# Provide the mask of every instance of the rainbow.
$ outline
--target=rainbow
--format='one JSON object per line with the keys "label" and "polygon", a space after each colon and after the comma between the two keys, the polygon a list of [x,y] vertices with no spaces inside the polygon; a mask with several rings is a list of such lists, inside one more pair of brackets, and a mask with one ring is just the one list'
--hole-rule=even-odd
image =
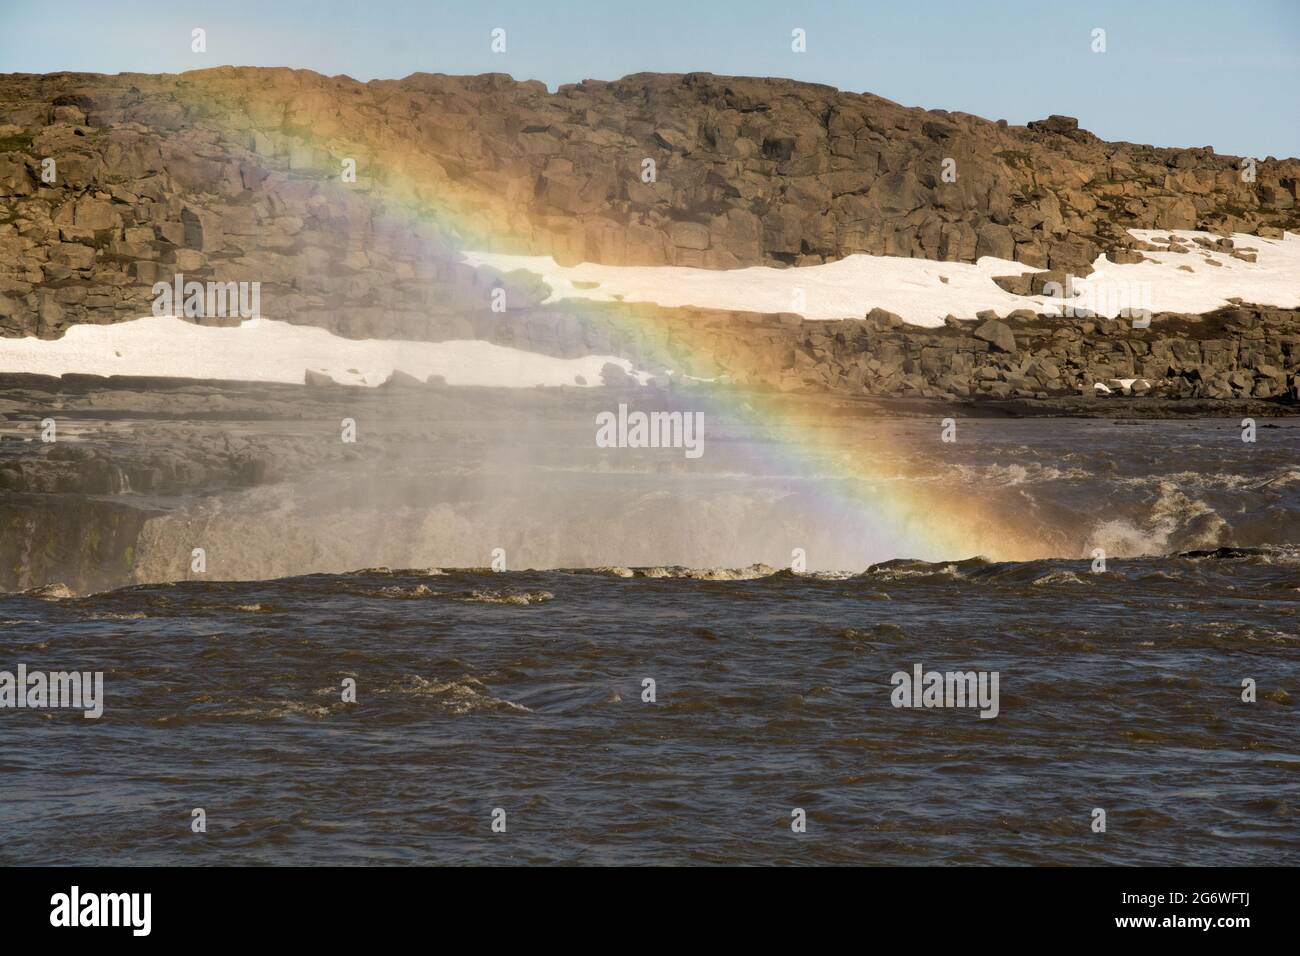
{"label": "rainbow", "polygon": [[[1062,540],[992,492],[975,494],[901,462],[907,455],[900,438],[880,421],[861,423],[875,426],[871,445],[849,442],[841,413],[834,421],[804,398],[778,393],[764,395],[723,386],[698,388],[689,393],[708,405],[712,413],[761,437],[775,473],[817,478],[823,520],[845,526],[844,533],[871,537],[876,554],[942,561],[981,556],[991,560],[1029,560],[1062,553]],[[460,249],[527,253],[536,227],[510,215],[507,202],[484,191],[473,195],[454,184],[436,160],[395,137],[370,145],[358,144],[333,117],[315,117],[311,126],[296,125],[287,146],[296,155],[295,168],[306,166],[347,189],[337,175],[343,157],[356,158],[360,188],[339,196],[345,216],[356,209],[357,197],[364,197],[364,214],[376,223],[394,223]],[[217,132],[246,143],[257,106],[244,100],[245,113],[217,116],[209,100],[197,109],[203,120],[217,119]],[[606,321],[629,332],[643,332],[656,321],[656,309],[611,309]],[[684,333],[674,325],[675,358],[708,358],[712,347],[702,334]],[[187,79],[220,83],[222,70],[184,74]],[[938,449],[941,424],[936,412],[931,434]],[[663,356],[665,367],[674,367],[674,357]]]}

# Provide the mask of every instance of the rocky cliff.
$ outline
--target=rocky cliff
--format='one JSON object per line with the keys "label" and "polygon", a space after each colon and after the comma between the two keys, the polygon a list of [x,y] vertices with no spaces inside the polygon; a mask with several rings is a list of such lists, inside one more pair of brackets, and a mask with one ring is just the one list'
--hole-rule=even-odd
{"label": "rocky cliff", "polygon": [[561,261],[733,267],[760,263],[806,265],[861,252],[969,261],[990,254],[1042,268],[1084,274],[1098,252],[1123,261],[1138,256],[1126,228],[1187,228],[1275,235],[1300,223],[1300,162],[1103,142],[1063,116],[1018,127],[963,114],[907,108],[874,96],[785,80],[689,75],[634,75],[615,82],[588,81],[556,90],[502,76],[454,77],[422,74],[371,83],[284,69],[224,68],[177,75],[8,75],[0,80],[0,334],[56,336],[77,322],[110,322],[148,313],[153,281],[173,277],[262,282],[264,313],[357,336],[440,338],[478,334],[489,317],[488,289],[506,286],[512,312],[534,307],[546,291],[520,274],[504,279],[464,266],[455,250],[472,247],[553,255]]}

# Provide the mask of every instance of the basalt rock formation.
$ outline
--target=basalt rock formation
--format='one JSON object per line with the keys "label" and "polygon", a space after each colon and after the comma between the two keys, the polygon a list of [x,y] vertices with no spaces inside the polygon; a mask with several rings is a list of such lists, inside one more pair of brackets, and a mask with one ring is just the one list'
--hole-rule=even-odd
{"label": "basalt rock formation", "polygon": [[1017,127],[964,114],[908,108],[874,96],[788,80],[644,74],[548,89],[501,75],[458,77],[425,74],[368,83],[288,69],[223,68],[176,75],[9,75],[0,77],[0,335],[60,336],[73,323],[118,321],[148,313],[155,280],[260,281],[264,314],[357,337],[453,338],[471,335],[489,316],[489,291],[505,286],[512,311],[537,305],[546,289],[520,272],[505,278],[465,265],[456,250],[470,248],[553,255],[562,262],[696,266],[809,265],[861,252],[968,261],[990,254],[1047,270],[1085,274],[1100,252],[1126,262],[1137,255],[1128,228],[1193,229],[1273,235],[1300,226],[1300,161],[1229,157],[1204,149],[1169,149],[1102,141],[1065,116]]}
{"label": "basalt rock formation", "polygon": [[944,398],[1044,399],[1075,395],[1087,397],[1148,396],[1173,399],[1261,399],[1292,403],[1300,399],[1300,311],[1236,306],[1200,316],[1157,314],[1148,328],[1134,329],[1130,320],[1023,315],[978,324],[952,323],[940,330],[921,330],[877,322],[805,323],[803,339],[786,352],[788,359],[773,383],[780,389],[905,397]]}
{"label": "basalt rock formation", "polygon": [[[1288,405],[1300,400],[1300,310],[1236,305],[1202,315],[1157,312],[1146,327],[1135,327],[1132,319],[1038,315],[1025,311],[974,322],[952,320],[938,329],[917,328],[878,308],[864,319],[806,320],[796,315],[585,303],[572,314],[560,315],[545,307],[512,316],[483,335],[533,350],[573,357],[583,350],[573,342],[593,342],[612,353],[629,356],[640,368],[673,367],[694,378],[734,386],[794,393],[935,399],[1043,399],[1070,396],[1146,396],[1169,399],[1265,400]],[[625,376],[621,369],[609,366],[605,384],[615,384]],[[568,321],[577,332],[556,334]],[[676,384],[663,377],[659,385]]]}

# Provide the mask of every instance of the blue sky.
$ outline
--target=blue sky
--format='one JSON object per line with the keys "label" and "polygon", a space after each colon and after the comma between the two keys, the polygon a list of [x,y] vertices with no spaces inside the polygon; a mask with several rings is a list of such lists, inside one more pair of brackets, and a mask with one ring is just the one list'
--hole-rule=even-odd
{"label": "blue sky", "polygon": [[[976,0],[804,0],[558,0],[441,2],[437,0],[221,0],[62,0],[52,3],[0,0],[0,72],[175,72],[223,64],[301,67],[361,79],[396,78],[418,71],[452,73],[504,72],[550,85],[648,71],[787,76],[881,95],[905,104],[965,111],[1018,124],[1056,112],[1074,116],[1100,137],[1172,146],[1213,146],[1221,152],[1258,156],[1300,156],[1300,0],[1205,2],[1201,0],[1017,0],[983,3]],[[208,53],[190,52],[190,30],[199,25],[208,31]],[[507,29],[507,53],[491,53],[488,35],[494,26]],[[791,53],[789,32],[796,27],[807,31],[807,53]],[[1106,30],[1106,53],[1092,53],[1092,30]]]}

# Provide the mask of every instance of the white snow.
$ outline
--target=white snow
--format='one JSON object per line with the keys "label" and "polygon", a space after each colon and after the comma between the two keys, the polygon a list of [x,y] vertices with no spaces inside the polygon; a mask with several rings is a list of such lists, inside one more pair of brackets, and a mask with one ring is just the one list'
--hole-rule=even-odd
{"label": "white snow", "polygon": [[[625,359],[605,354],[563,359],[473,340],[434,342],[345,339],[323,329],[264,319],[249,320],[237,327],[211,327],[164,315],[108,325],[78,324],[57,340],[0,338],[0,372],[119,374],[303,383],[305,369],[322,372],[343,384],[378,386],[397,369],[422,380],[438,374],[450,385],[517,387],[600,384],[603,365],[614,363],[644,383],[648,377]],[[680,267],[560,266],[552,258],[466,252],[470,264],[537,273],[553,289],[549,301],[574,298],[765,312],[793,312],[814,320],[861,316],[878,306],[918,326],[939,326],[948,313],[967,318],[989,308],[1003,315],[1019,308],[1051,313],[1061,306],[1061,298],[1012,296],[992,282],[992,277],[1033,271],[1022,264],[987,257],[974,264],[860,255],[823,265],[784,269],[761,267],[721,271]],[[1229,298],[1286,308],[1300,307],[1300,236],[1289,234],[1280,240],[1234,235],[1236,250],[1254,250],[1258,261],[1251,263],[1189,243],[1187,253],[1143,251],[1151,261],[1121,266],[1099,256],[1092,276],[1074,281],[1083,298],[1071,300],[1105,316],[1139,304],[1152,310],[1201,313],[1223,306]],[[1189,231],[1133,230],[1138,239],[1216,237]]]}
{"label": "white snow", "polygon": [[1018,308],[1033,307],[1030,300],[1007,293],[991,281],[992,277],[1039,271],[1011,261],[986,256],[974,264],[888,256],[853,255],[831,263],[787,269],[759,266],[725,271],[673,266],[614,266],[589,263],[560,267],[552,257],[465,252],[470,265],[492,267],[506,273],[520,269],[539,275],[553,290],[547,302],[570,299],[656,303],[666,307],[691,306],[724,310],[795,313],[810,319],[860,318],[877,306],[920,326],[940,326],[946,315],[973,316],[976,310],[992,308],[1003,314]]}
{"label": "white snow", "polygon": [[1183,239],[1187,253],[1142,250],[1141,254],[1152,261],[1121,265],[1099,256],[1089,277],[1074,280],[1074,288],[1104,307],[1092,307],[1097,313],[1112,316],[1123,306],[1105,308],[1106,302],[1136,286],[1150,296],[1152,311],[1204,313],[1226,305],[1229,298],[1238,297],[1248,303],[1286,308],[1300,307],[1300,235],[1285,233],[1283,239],[1270,239],[1242,234],[1232,236],[1235,251],[1255,251],[1257,261],[1252,263],[1233,257],[1230,253],[1209,250],[1195,244],[1194,238],[1219,239],[1212,234],[1186,230],[1129,230],[1134,237],[1148,242],[1173,236]]}
{"label": "white snow", "polygon": [[322,329],[265,319],[247,320],[237,327],[200,326],[177,317],[149,317],[108,325],[81,324],[70,327],[61,339],[0,338],[0,372],[23,372],[58,376],[67,373],[106,375],[140,375],[303,384],[305,369],[322,372],[342,384],[379,386],[397,369],[423,380],[432,375],[442,375],[448,385],[514,387],[573,385],[600,386],[602,366],[612,362],[644,382],[645,374],[635,372],[629,360],[596,354],[567,360],[475,340],[432,342],[393,340],[351,340]]}
{"label": "white snow", "polygon": [[[992,277],[1038,271],[1014,262],[985,256],[974,264],[885,256],[853,255],[832,263],[794,268],[751,267],[729,271],[665,266],[614,266],[589,263],[561,267],[552,257],[466,252],[468,263],[509,272],[520,268],[540,276],[552,289],[549,303],[563,299],[650,302],[669,307],[689,306],[731,310],[797,313],[809,319],[859,318],[878,306],[918,326],[938,327],[949,313],[966,319],[990,308],[1002,316],[1017,309],[1056,312],[1062,300],[1041,296],[1023,297],[1010,294],[992,282]],[[1099,256],[1090,277],[1076,280],[1075,287],[1088,296],[1093,312],[1113,316],[1130,305],[1134,293],[1147,298],[1152,311],[1206,312],[1226,304],[1226,299],[1237,296],[1248,302],[1281,307],[1300,307],[1300,236],[1288,233],[1282,241],[1240,234],[1233,237],[1237,249],[1257,251],[1256,264],[1191,245],[1189,253],[1143,252],[1154,261],[1120,265]],[[1171,230],[1131,230],[1138,239],[1168,236],[1218,238],[1207,233]]]}

